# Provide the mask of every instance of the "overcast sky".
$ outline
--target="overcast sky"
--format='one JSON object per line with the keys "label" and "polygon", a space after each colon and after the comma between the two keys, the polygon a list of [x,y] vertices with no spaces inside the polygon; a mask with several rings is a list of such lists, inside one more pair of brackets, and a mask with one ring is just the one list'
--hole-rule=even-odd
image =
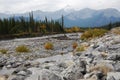
{"label": "overcast sky", "polygon": [[111,8],[115,8],[119,10],[120,12],[120,0],[0,0],[0,12],[4,12],[17,13],[21,13],[29,11],[39,10],[46,11],[53,11],[63,8],[68,5],[70,5],[72,8],[77,9],[89,8],[96,9],[100,9]]}

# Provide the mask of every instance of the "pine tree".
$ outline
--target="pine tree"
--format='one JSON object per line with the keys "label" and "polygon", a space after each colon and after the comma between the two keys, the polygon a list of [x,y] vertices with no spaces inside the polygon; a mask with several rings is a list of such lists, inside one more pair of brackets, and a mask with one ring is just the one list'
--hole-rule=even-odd
{"label": "pine tree", "polygon": [[64,16],[62,14],[62,27],[61,25],[62,29],[61,27],[62,32],[64,32]]}

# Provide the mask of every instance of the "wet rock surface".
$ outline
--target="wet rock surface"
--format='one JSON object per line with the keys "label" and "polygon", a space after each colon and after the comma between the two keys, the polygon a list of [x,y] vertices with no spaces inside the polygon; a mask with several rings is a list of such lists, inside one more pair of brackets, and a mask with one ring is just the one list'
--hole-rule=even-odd
{"label": "wet rock surface", "polygon": [[[4,54],[0,53],[0,80],[120,80],[120,35],[112,34],[108,33],[102,37],[90,40],[91,41],[84,42],[79,39],[80,33],[76,33],[72,34],[67,34],[65,38],[62,36],[65,34],[57,35],[40,37],[36,38],[16,39],[12,40],[0,41],[0,48],[4,48],[8,50],[7,54]],[[31,51],[32,52],[26,53],[19,53],[15,52],[15,48],[20,45],[22,45],[23,44],[27,46],[28,46]],[[83,45],[87,48],[83,51],[77,51],[72,49],[72,44],[73,42],[77,42],[80,46]],[[52,50],[45,50],[44,48],[44,44],[49,41],[53,43],[54,45],[54,49]]]}

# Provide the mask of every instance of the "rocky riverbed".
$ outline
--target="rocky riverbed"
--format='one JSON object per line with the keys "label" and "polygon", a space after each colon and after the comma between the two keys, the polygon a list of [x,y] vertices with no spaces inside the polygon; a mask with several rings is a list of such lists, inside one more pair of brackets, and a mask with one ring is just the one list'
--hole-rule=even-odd
{"label": "rocky riverbed", "polygon": [[[48,36],[39,37],[35,38],[15,39],[12,40],[0,41],[0,48],[4,48],[8,49],[8,53],[6,54],[0,54],[0,80],[120,80],[120,35],[117,35],[112,33],[108,33],[102,37],[94,39],[91,40],[86,42],[79,39],[81,34],[82,33],[75,33],[73,34],[66,34],[66,36],[63,34]],[[16,47],[23,44],[27,46],[28,46],[31,51],[32,52],[26,53],[16,53],[15,50]],[[86,46],[86,50],[82,51],[73,50],[72,45],[73,42],[77,42],[79,46]],[[44,44],[49,41],[54,44],[54,49],[52,50],[45,50],[44,48]],[[63,55],[60,54],[63,53]]]}

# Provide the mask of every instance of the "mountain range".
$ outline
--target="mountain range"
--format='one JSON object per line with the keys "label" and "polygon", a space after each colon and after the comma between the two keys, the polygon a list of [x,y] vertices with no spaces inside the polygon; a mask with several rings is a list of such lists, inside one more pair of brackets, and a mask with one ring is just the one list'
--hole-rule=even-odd
{"label": "mountain range", "polygon": [[[44,20],[46,16],[48,19],[49,20],[54,19],[52,20],[57,20],[61,19],[62,14],[64,17],[64,23],[66,27],[77,26],[84,27],[88,27],[101,26],[107,24],[111,23],[110,22],[112,23],[120,21],[120,11],[116,10],[118,9],[111,8],[96,10],[88,8],[83,9],[79,10],[75,10],[71,8],[67,7],[53,12],[42,11],[40,10],[33,11],[33,15],[35,20]],[[20,16],[28,17],[29,16],[29,12],[25,12],[27,13],[15,14],[10,14],[0,13],[0,17],[1,19],[6,18],[10,18],[8,17],[14,16],[16,18]]]}

